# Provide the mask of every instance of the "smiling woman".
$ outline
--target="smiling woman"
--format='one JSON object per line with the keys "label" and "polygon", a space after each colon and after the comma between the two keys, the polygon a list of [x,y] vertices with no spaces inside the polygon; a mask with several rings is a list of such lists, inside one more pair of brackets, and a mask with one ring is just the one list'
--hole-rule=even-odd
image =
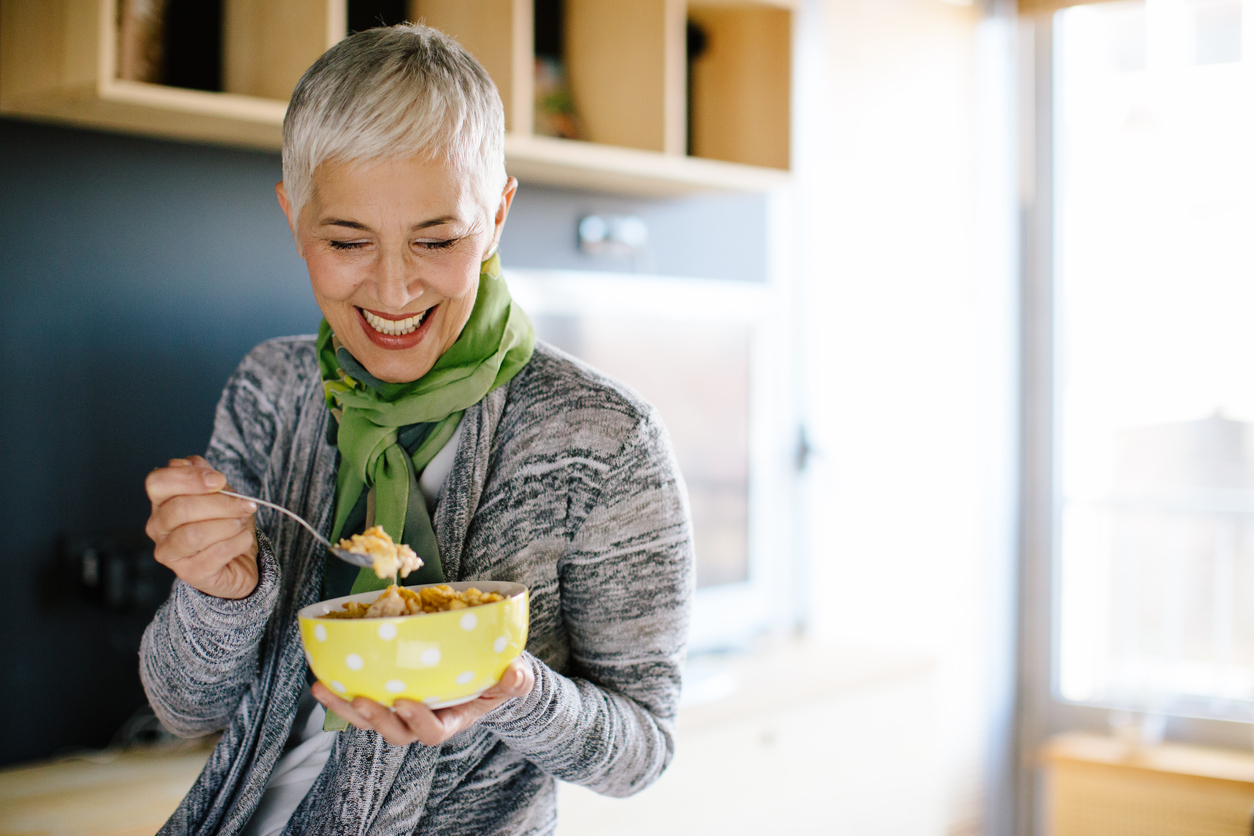
{"label": "smiling woman", "polygon": [[[670,762],[693,575],[688,502],[665,432],[651,407],[616,382],[538,342],[502,277],[497,246],[518,183],[505,175],[501,101],[483,69],[452,40],[430,28],[409,25],[357,33],[320,57],[297,85],[284,125],[284,179],[276,190],[324,318],[317,336],[270,340],[247,356],[222,395],[207,456],[176,460],[148,476],[154,556],[178,575],[171,597],[145,633],[140,670],[151,704],[168,728],[183,735],[223,730],[219,748],[162,833],[549,833],[555,828],[554,779],[575,782],[609,795],[629,795],[652,783]],[[336,540],[377,525],[423,559],[406,584],[471,581],[519,583],[531,592],[528,649],[475,698],[443,709],[398,697],[387,706],[361,696],[349,701],[307,675],[295,613],[316,602],[384,588],[376,574],[335,561],[288,518],[219,492],[226,487],[283,504]],[[453,657],[457,648],[431,647],[434,658]],[[365,665],[362,653],[351,653],[353,671]]]}
{"label": "smiling woman", "polygon": [[517,184],[511,177],[496,206],[485,209],[467,180],[438,160],[415,157],[323,164],[314,174],[311,198],[297,218],[282,182],[276,189],[302,256],[308,264],[315,300],[341,343],[380,380],[396,383],[420,379],[458,338],[474,307],[481,263],[495,251]]}

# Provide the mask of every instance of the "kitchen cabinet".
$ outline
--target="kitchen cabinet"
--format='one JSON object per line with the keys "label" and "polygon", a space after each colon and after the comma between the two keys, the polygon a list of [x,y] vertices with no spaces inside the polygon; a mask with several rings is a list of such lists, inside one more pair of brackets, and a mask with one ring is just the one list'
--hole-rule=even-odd
{"label": "kitchen cabinet", "polygon": [[1052,738],[1041,755],[1046,769],[1046,800],[1051,836],[1131,836],[1143,834],[1187,834],[1199,836],[1245,836],[1251,832],[1251,812],[1254,808],[1254,755],[1248,752],[1170,743],[1154,745],[1132,745],[1110,736],[1085,733],[1069,733]]}
{"label": "kitchen cabinet", "polygon": [[[585,132],[583,141],[538,135],[534,129],[534,8],[531,0],[410,0],[409,15],[451,33],[483,63],[500,89],[507,120],[506,154],[508,170],[521,178],[554,185],[657,196],[716,191],[766,193],[788,183],[793,9],[790,0],[566,0],[563,36],[570,92]],[[189,89],[119,77],[121,0],[0,0],[0,114],[160,137],[270,149],[279,149],[286,102],[301,73],[317,56],[347,34],[347,0],[222,0],[220,90]],[[690,26],[701,32],[702,54],[687,60]]]}

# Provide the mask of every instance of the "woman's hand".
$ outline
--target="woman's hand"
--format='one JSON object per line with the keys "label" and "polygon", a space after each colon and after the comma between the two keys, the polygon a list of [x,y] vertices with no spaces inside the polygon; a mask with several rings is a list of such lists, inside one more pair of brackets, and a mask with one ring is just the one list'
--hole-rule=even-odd
{"label": "woman's hand", "polygon": [[349,702],[337,696],[321,682],[313,683],[312,693],[319,702],[359,729],[377,731],[392,745],[403,746],[418,742],[428,746],[440,745],[459,732],[473,725],[483,716],[509,699],[527,695],[534,685],[534,674],[530,665],[516,658],[506,669],[499,681],[475,699],[456,706],[433,710],[419,702],[398,698],[391,709],[364,697],[358,697]]}
{"label": "woman's hand", "polygon": [[220,598],[238,599],[248,596],[258,584],[257,545],[253,512],[257,509],[254,503],[216,493],[227,485],[225,476],[211,468],[206,460],[199,456],[172,460],[166,468],[155,469],[146,479],[145,487],[152,504],[152,510],[145,531],[155,544],[154,554],[158,562],[172,569],[181,580],[198,590]]}

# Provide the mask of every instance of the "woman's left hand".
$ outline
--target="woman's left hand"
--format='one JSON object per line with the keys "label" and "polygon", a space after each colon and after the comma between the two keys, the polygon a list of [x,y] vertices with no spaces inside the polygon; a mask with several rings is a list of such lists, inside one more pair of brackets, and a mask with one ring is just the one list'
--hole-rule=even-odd
{"label": "woman's left hand", "polygon": [[319,681],[313,684],[311,693],[320,703],[359,729],[377,731],[389,744],[403,746],[418,742],[428,746],[437,746],[474,724],[483,716],[509,699],[527,695],[534,685],[534,674],[530,665],[517,658],[507,668],[498,682],[471,701],[446,708],[433,710],[419,702],[398,698],[391,709],[365,697],[357,697],[350,702],[339,697]]}

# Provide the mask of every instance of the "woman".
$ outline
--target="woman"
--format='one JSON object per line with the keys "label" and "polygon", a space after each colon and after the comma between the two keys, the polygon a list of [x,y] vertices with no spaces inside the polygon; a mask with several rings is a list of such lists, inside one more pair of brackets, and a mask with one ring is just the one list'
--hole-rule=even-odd
{"label": "woman", "polygon": [[[663,430],[651,409],[628,390],[538,342],[500,277],[496,248],[517,184],[504,171],[502,106],[483,69],[451,39],[423,26],[404,26],[358,33],[326,52],[300,80],[284,122],[283,181],[276,189],[324,319],[319,335],[267,341],[245,359],[223,392],[207,456],[172,461],[147,479],[156,558],[179,575],[170,597],[144,635],[140,669],[150,701],[167,728],[184,735],[224,731],[205,769],[162,833],[549,833],[555,826],[555,777],[621,797],[653,782],[671,759],[681,660],[694,575],[686,498]],[[225,486],[292,508],[335,538],[377,522],[428,560],[413,582],[489,579],[524,583],[532,591],[529,647],[495,686],[470,703],[436,711],[403,699],[390,709],[360,697],[347,703],[320,683],[309,685],[294,614],[308,603],[379,585],[372,575],[332,560],[288,518],[217,493]]]}

